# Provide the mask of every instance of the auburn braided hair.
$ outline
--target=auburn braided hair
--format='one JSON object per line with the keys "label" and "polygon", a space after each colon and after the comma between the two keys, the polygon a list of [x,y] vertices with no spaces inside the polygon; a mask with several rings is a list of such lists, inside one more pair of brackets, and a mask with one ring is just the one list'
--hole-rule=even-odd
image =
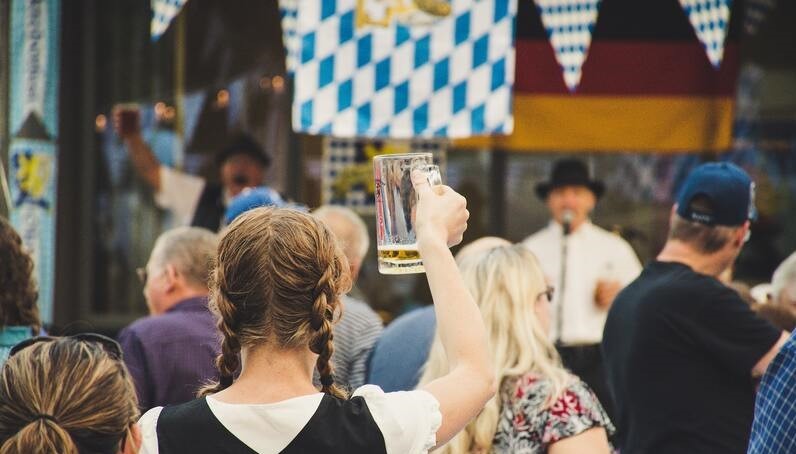
{"label": "auburn braided hair", "polygon": [[216,359],[221,379],[201,389],[198,395],[206,395],[220,391],[231,385],[240,366],[240,352],[242,348],[272,343],[280,348],[291,349],[305,346],[318,355],[317,366],[323,392],[346,398],[344,391],[335,386],[331,359],[334,350],[332,328],[341,311],[340,296],[350,290],[351,283],[348,264],[333,235],[322,222],[308,214],[295,210],[269,207],[253,209],[236,218],[223,234],[218,247],[217,262],[211,280],[210,308],[214,312],[222,339],[221,355]]}

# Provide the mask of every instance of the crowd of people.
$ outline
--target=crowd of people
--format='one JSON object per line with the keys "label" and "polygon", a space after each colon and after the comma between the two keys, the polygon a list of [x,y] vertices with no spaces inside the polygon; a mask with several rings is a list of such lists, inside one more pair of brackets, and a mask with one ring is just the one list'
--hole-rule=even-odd
{"label": "crowd of people", "polygon": [[14,229],[0,218],[0,419],[0,453],[425,453],[435,449],[448,454],[513,453],[796,453],[796,357],[796,339],[789,337],[796,300],[796,254],[783,263],[772,278],[769,302],[751,302],[725,277],[748,239],[755,216],[754,183],[742,169],[727,163],[702,164],[688,176],[671,211],[668,239],[657,257],[643,268],[629,243],[592,223],[589,216],[605,189],[579,160],[556,162],[550,179],[535,188],[550,212],[551,223],[519,244],[488,236],[464,246],[454,258],[449,248],[461,242],[469,215],[464,198],[446,186],[431,188],[423,176],[412,175],[419,201],[414,214],[416,234],[434,304],[400,316],[386,327],[368,304],[349,295],[370,245],[363,219],[347,208],[325,206],[311,212],[287,206],[270,188],[243,189],[260,184],[269,159],[248,140],[239,140],[221,153],[221,187],[161,167],[134,131],[124,137],[140,175],[152,185],[162,206],[174,209],[185,225],[165,232],[156,240],[145,268],[138,269],[150,314],[123,329],[116,340],[90,333],[61,337],[46,336],[38,316],[32,262]]}

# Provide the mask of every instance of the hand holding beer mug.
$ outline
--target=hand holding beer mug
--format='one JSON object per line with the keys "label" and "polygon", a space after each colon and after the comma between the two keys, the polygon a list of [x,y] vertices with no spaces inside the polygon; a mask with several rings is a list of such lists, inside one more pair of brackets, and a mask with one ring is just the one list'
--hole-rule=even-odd
{"label": "hand holding beer mug", "polygon": [[416,221],[423,222],[417,216],[418,195],[413,184],[413,177],[427,180],[428,188],[442,184],[438,166],[433,165],[432,155],[428,152],[398,155],[382,155],[374,158],[375,193],[377,216],[377,243],[379,271],[383,274],[401,274],[420,273],[425,272],[417,246]]}

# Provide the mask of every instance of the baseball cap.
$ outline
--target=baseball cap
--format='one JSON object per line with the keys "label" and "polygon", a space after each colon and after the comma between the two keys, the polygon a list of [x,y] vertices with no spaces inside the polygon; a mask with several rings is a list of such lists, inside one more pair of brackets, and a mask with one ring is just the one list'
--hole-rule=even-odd
{"label": "baseball cap", "polygon": [[[746,221],[756,219],[757,214],[754,202],[755,185],[747,173],[739,167],[729,162],[702,164],[693,170],[686,180],[680,192],[677,203],[677,214],[687,220],[707,225],[740,226]],[[693,200],[698,197],[704,198],[707,202],[708,209],[691,206]]]}
{"label": "baseball cap", "polygon": [[285,203],[279,193],[273,189],[266,186],[245,189],[231,200],[227,208],[224,216],[224,220],[227,225],[240,215],[251,209],[266,206],[284,207]]}

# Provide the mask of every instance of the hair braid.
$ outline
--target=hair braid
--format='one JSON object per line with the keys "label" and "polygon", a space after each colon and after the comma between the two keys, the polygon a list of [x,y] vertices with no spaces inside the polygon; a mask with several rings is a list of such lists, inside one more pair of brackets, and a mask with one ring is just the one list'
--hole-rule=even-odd
{"label": "hair braid", "polygon": [[310,341],[310,350],[319,355],[316,365],[319,374],[323,392],[337,397],[346,398],[346,394],[342,389],[335,385],[331,360],[334,350],[333,339],[334,335],[332,329],[335,316],[335,305],[329,303],[335,301],[335,294],[336,268],[334,264],[327,267],[317,284],[315,290],[316,296],[313,303],[310,315],[310,321],[311,327],[315,332]]}
{"label": "hair braid", "polygon": [[213,293],[210,304],[217,315],[217,327],[221,335],[221,353],[216,359],[216,366],[219,372],[219,380],[208,384],[200,389],[197,394],[200,397],[219,392],[231,386],[234,380],[234,376],[240,365],[240,359],[241,343],[236,332],[235,306],[230,303],[223,286],[223,281],[216,275],[221,272],[218,268],[214,277],[217,282],[221,282],[217,291]]}

